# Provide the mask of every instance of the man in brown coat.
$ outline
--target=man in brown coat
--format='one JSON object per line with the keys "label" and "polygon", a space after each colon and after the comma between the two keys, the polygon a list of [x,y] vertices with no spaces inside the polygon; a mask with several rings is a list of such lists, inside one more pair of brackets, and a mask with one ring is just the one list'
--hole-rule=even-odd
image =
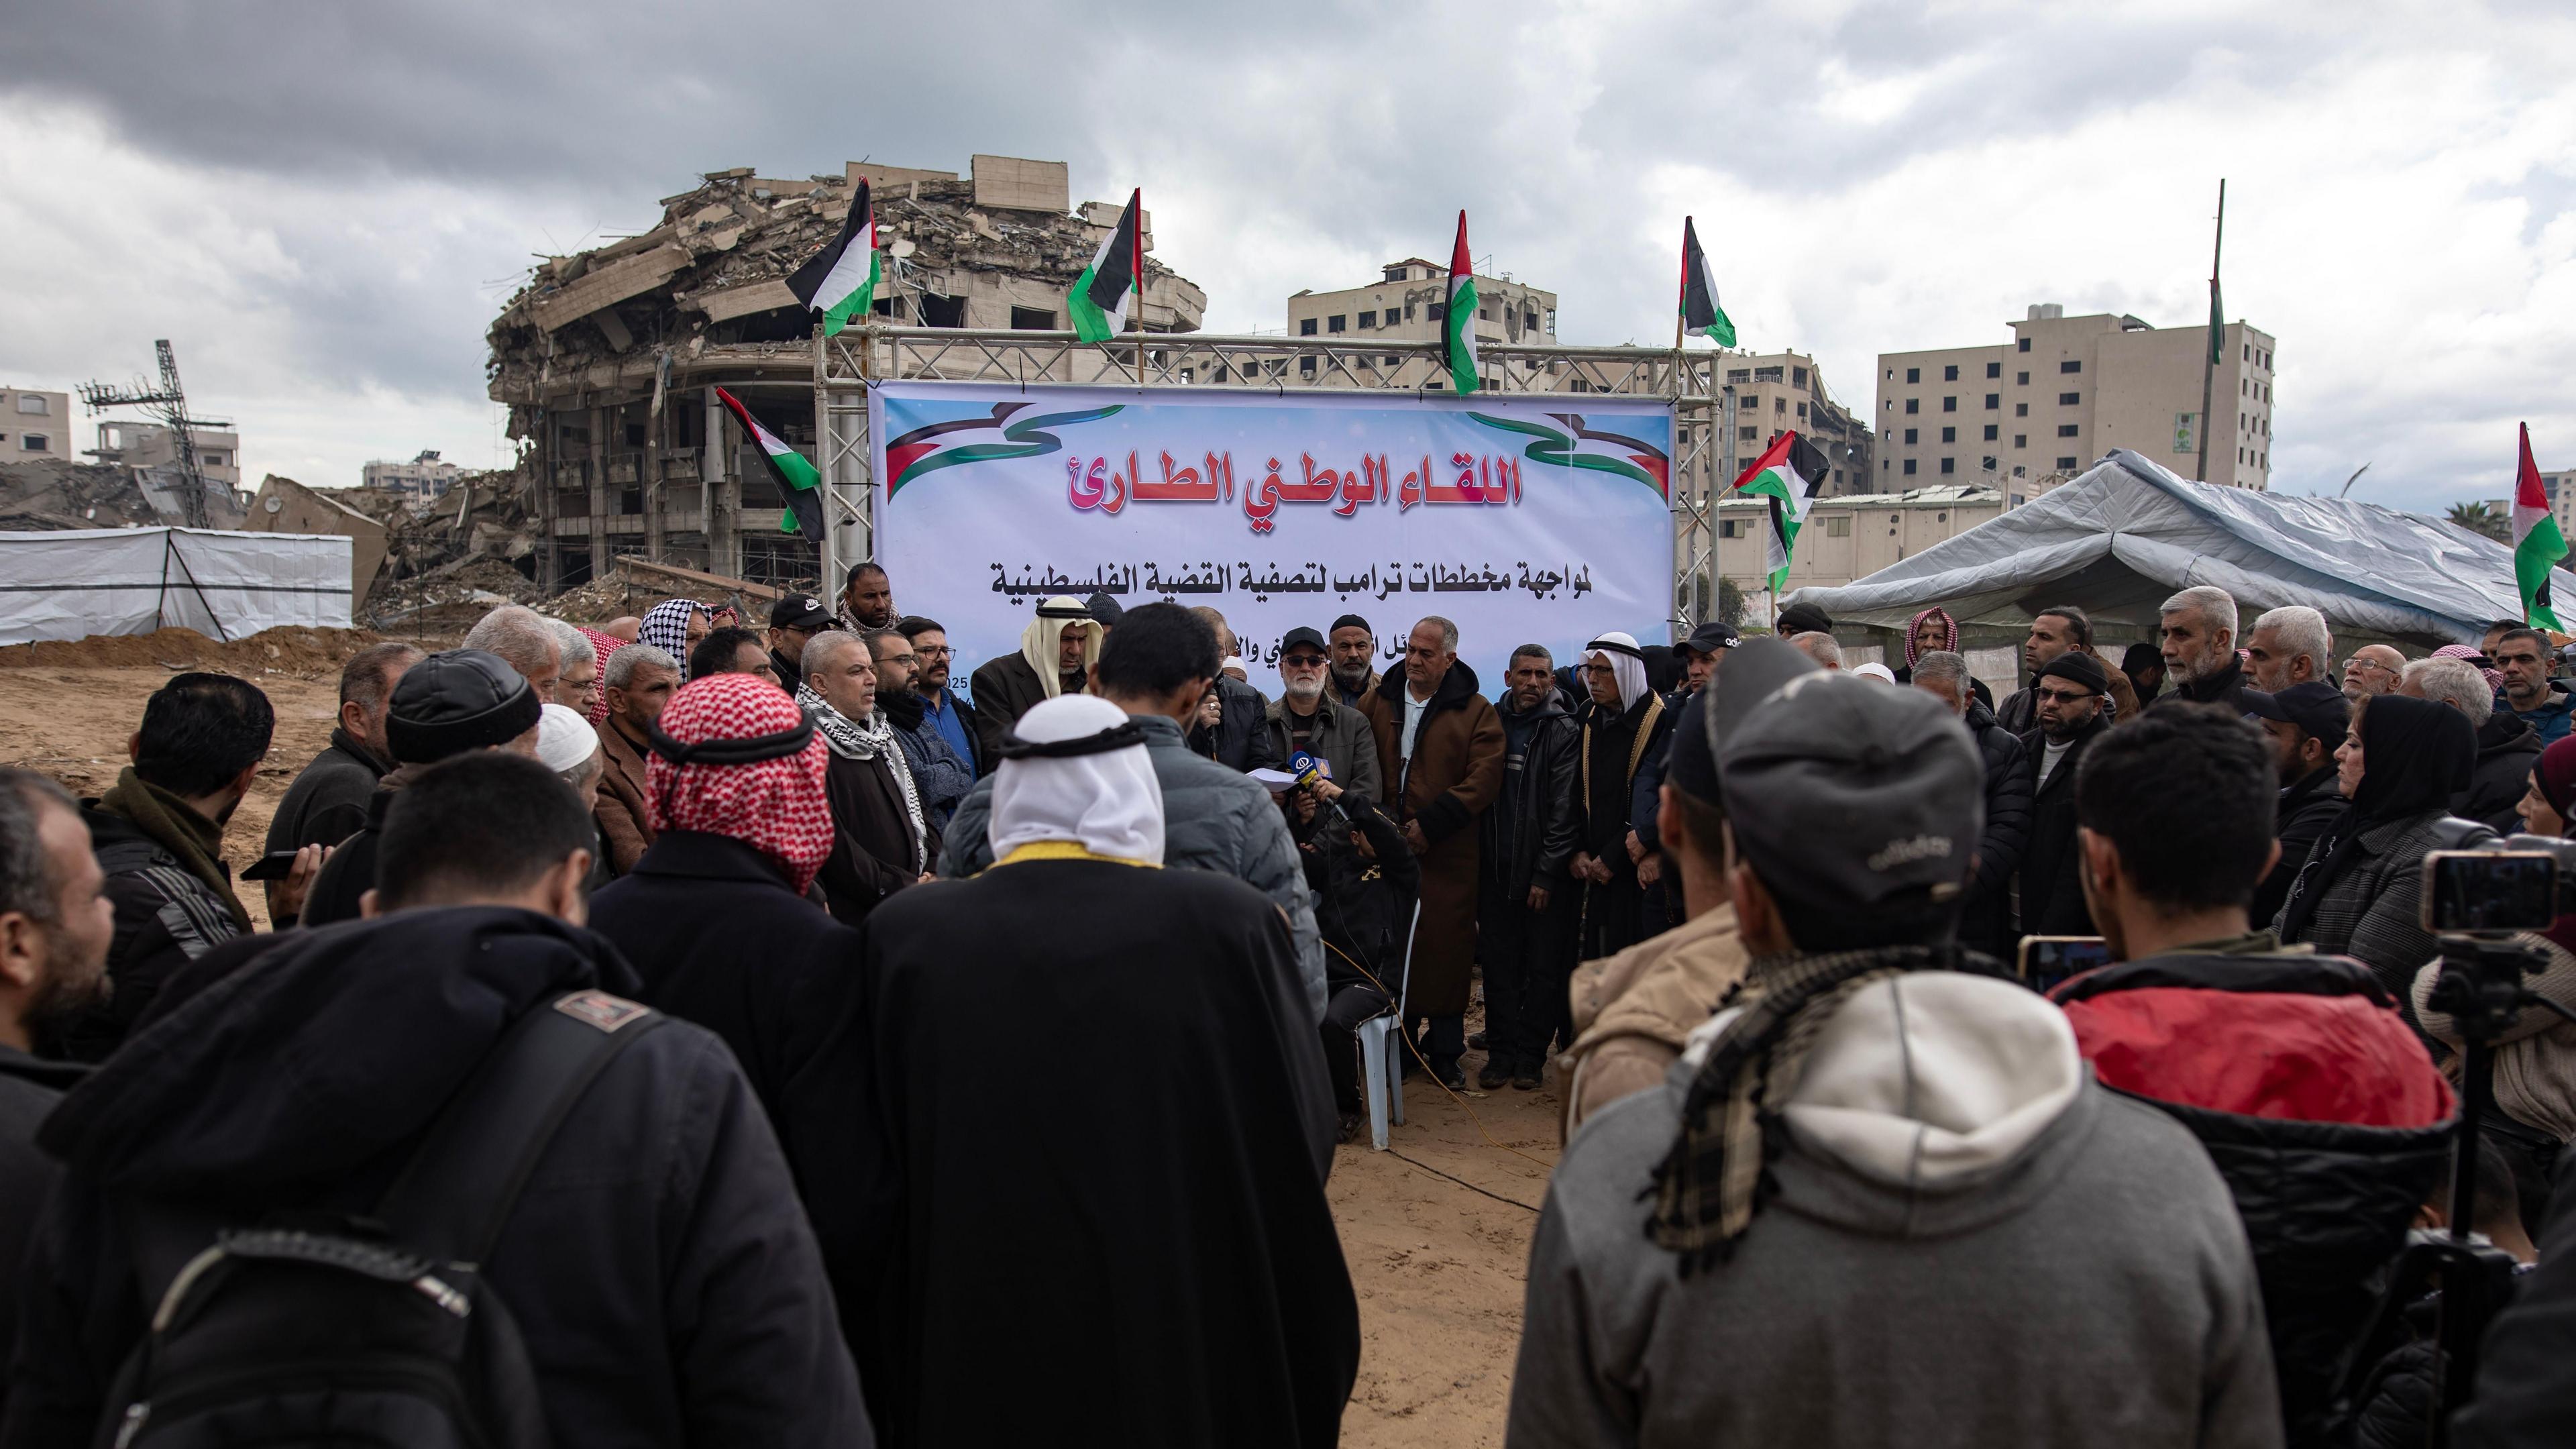
{"label": "man in brown coat", "polygon": [[1386,802],[1421,863],[1420,911],[1407,986],[1407,1031],[1428,1020],[1421,1053],[1441,1080],[1455,1090],[1466,1085],[1459,1063],[1465,1049],[1463,1018],[1469,995],[1479,883],[1479,818],[1500,794],[1506,742],[1499,715],[1479,691],[1474,671],[1458,660],[1456,624],[1434,615],[1419,622],[1408,636],[1402,671],[1388,674],[1363,703],[1382,763]]}
{"label": "man in brown coat", "polygon": [[649,731],[679,684],[679,663],[665,651],[651,645],[631,644],[611,655],[603,673],[607,726],[599,731],[604,768],[596,796],[595,816],[613,873],[621,877],[630,871],[656,837],[646,806],[647,758],[650,754]]}

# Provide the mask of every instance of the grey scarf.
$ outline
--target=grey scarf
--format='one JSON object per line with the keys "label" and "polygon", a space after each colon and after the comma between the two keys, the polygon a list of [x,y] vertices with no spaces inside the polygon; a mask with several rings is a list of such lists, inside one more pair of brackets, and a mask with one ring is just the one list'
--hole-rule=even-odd
{"label": "grey scarf", "polygon": [[914,779],[907,760],[883,710],[875,711],[865,724],[848,719],[809,685],[801,683],[794,699],[810,714],[834,755],[862,761],[883,759],[901,790],[912,835],[914,861],[926,863],[926,825]]}

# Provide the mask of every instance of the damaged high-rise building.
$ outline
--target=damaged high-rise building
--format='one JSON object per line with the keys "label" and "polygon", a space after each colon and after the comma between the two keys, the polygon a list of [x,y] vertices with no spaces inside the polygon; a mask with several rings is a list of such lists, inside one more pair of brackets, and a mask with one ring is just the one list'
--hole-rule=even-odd
{"label": "damaged high-rise building", "polygon": [[[837,234],[859,178],[870,182],[887,279],[875,305],[887,322],[923,328],[1063,330],[1065,295],[1118,217],[1117,203],[1071,204],[1065,163],[976,155],[967,174],[851,162],[842,175],[778,181],[743,168],[708,174],[697,188],[663,200],[659,225],[601,248],[541,262],[490,329],[489,396],[510,405],[511,436],[526,440],[540,544],[529,561],[548,590],[577,585],[627,553],[775,583],[819,577],[815,543],[779,531],[783,500],[738,430],[726,424],[714,390],[723,386],[791,445],[814,448],[817,411],[813,319],[789,294],[785,278]],[[1202,290],[1148,255],[1137,319],[1149,333],[1195,332],[1206,308]]]}

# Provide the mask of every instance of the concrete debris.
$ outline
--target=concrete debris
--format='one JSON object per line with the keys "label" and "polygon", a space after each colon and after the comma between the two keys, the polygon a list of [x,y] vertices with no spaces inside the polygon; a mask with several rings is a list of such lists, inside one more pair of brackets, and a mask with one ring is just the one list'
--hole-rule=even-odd
{"label": "concrete debris", "polygon": [[534,604],[544,596],[536,584],[508,562],[490,555],[456,558],[408,579],[378,585],[364,622],[370,627],[407,635],[461,633],[500,603]]}
{"label": "concrete debris", "polygon": [[[76,463],[58,458],[0,462],[0,529],[28,531],[186,525],[185,484],[175,464]],[[244,517],[243,504],[224,487],[212,487],[207,505],[211,527],[238,527]]]}
{"label": "concrete debris", "polygon": [[[1088,265],[1120,210],[1115,203],[1086,203],[1079,213],[1070,210],[1063,163],[977,156],[970,175],[852,162],[843,175],[789,181],[756,177],[748,167],[709,173],[698,188],[664,199],[659,225],[582,254],[544,259],[490,329],[490,393],[496,400],[527,406],[578,383],[595,365],[665,348],[696,355],[709,346],[803,340],[812,325],[786,288],[785,278],[838,234],[859,176],[872,182],[880,248],[887,252],[888,285],[881,297],[890,320],[910,325],[1007,328],[1032,325],[1031,312],[1046,312],[1059,329],[1062,294]],[[1204,314],[1205,293],[1148,255],[1141,319],[1149,332],[1193,332]]]}
{"label": "concrete debris", "polygon": [[157,526],[178,520],[161,516],[130,468],[113,464],[76,463],[52,458],[0,463],[0,530],[39,531]]}
{"label": "concrete debris", "polygon": [[619,558],[610,576],[561,593],[541,605],[542,612],[577,623],[597,625],[622,616],[642,616],[657,604],[671,598],[690,598],[716,609],[730,608],[750,627],[765,626],[770,606],[776,602],[780,592],[760,584],[628,556]]}

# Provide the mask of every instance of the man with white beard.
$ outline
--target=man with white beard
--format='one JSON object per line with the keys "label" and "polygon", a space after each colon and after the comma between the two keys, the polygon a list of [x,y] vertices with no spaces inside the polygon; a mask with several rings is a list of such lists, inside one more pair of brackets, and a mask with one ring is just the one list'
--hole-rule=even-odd
{"label": "man with white beard", "polygon": [[1279,667],[1284,695],[1266,708],[1265,723],[1272,757],[1286,770],[1300,752],[1327,762],[1331,780],[1344,789],[1376,801],[1382,793],[1382,769],[1367,719],[1357,708],[1339,704],[1327,690],[1328,650],[1324,636],[1311,627],[1298,627],[1283,636]]}

